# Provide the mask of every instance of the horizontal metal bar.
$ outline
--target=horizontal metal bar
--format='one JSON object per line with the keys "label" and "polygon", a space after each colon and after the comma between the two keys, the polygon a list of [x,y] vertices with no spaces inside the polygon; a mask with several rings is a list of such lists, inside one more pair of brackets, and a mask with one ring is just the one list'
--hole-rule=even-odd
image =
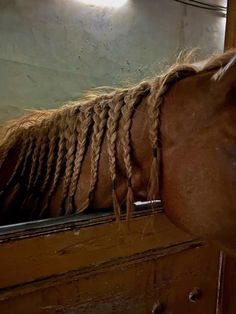
{"label": "horizontal metal bar", "polygon": [[[113,210],[99,210],[91,212],[84,214],[75,214],[71,215],[45,219],[41,220],[32,221],[9,225],[1,226],[0,229],[0,243],[15,239],[28,237],[43,234],[63,231],[72,229],[80,227],[87,227],[93,225],[103,224],[115,221],[115,218]],[[160,201],[154,201],[152,202],[139,202],[135,204],[135,210],[133,216],[134,218],[137,217],[149,215],[154,213],[163,211]],[[122,221],[126,217],[124,212],[121,217]]]}

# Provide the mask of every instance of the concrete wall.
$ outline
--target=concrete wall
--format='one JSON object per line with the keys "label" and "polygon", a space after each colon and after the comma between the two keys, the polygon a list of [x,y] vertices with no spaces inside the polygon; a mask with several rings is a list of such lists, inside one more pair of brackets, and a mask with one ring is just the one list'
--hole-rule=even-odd
{"label": "concrete wall", "polygon": [[[184,48],[199,47],[203,56],[215,51],[223,50],[225,23],[225,18],[214,12],[188,7],[171,0],[128,0],[127,4],[118,9],[89,6],[81,3],[77,0],[0,0],[0,122],[21,114],[25,108],[51,108],[60,105],[63,101],[79,97],[82,92],[93,87],[104,85],[125,85],[152,76],[167,64],[172,62],[179,51]],[[226,0],[217,2],[225,5]]]}

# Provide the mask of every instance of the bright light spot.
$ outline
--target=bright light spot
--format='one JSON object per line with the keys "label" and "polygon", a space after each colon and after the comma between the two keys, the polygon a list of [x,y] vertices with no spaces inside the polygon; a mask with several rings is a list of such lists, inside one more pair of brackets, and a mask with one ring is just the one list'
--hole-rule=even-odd
{"label": "bright light spot", "polygon": [[120,7],[125,4],[128,0],[78,0],[81,2],[89,5],[100,6],[106,6],[113,7],[117,8]]}

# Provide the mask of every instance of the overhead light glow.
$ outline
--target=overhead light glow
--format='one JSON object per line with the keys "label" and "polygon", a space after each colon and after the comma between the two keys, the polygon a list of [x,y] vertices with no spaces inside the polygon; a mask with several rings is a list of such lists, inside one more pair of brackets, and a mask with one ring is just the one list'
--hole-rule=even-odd
{"label": "overhead light glow", "polygon": [[128,0],[80,0],[80,2],[90,5],[99,6],[104,6],[104,7],[106,6],[113,7],[117,8],[120,7],[125,4]]}

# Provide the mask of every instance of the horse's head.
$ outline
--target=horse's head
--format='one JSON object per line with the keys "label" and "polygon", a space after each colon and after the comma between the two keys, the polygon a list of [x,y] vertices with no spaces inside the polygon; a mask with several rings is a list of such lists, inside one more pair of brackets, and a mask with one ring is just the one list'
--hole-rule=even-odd
{"label": "horse's head", "polygon": [[[228,251],[236,255],[236,54],[231,53],[229,60],[220,69],[213,65],[207,67],[198,74],[180,81],[173,86],[167,95],[162,117],[163,175],[163,196],[167,212],[172,220],[194,234],[215,242]],[[218,60],[215,64],[224,61]]]}

